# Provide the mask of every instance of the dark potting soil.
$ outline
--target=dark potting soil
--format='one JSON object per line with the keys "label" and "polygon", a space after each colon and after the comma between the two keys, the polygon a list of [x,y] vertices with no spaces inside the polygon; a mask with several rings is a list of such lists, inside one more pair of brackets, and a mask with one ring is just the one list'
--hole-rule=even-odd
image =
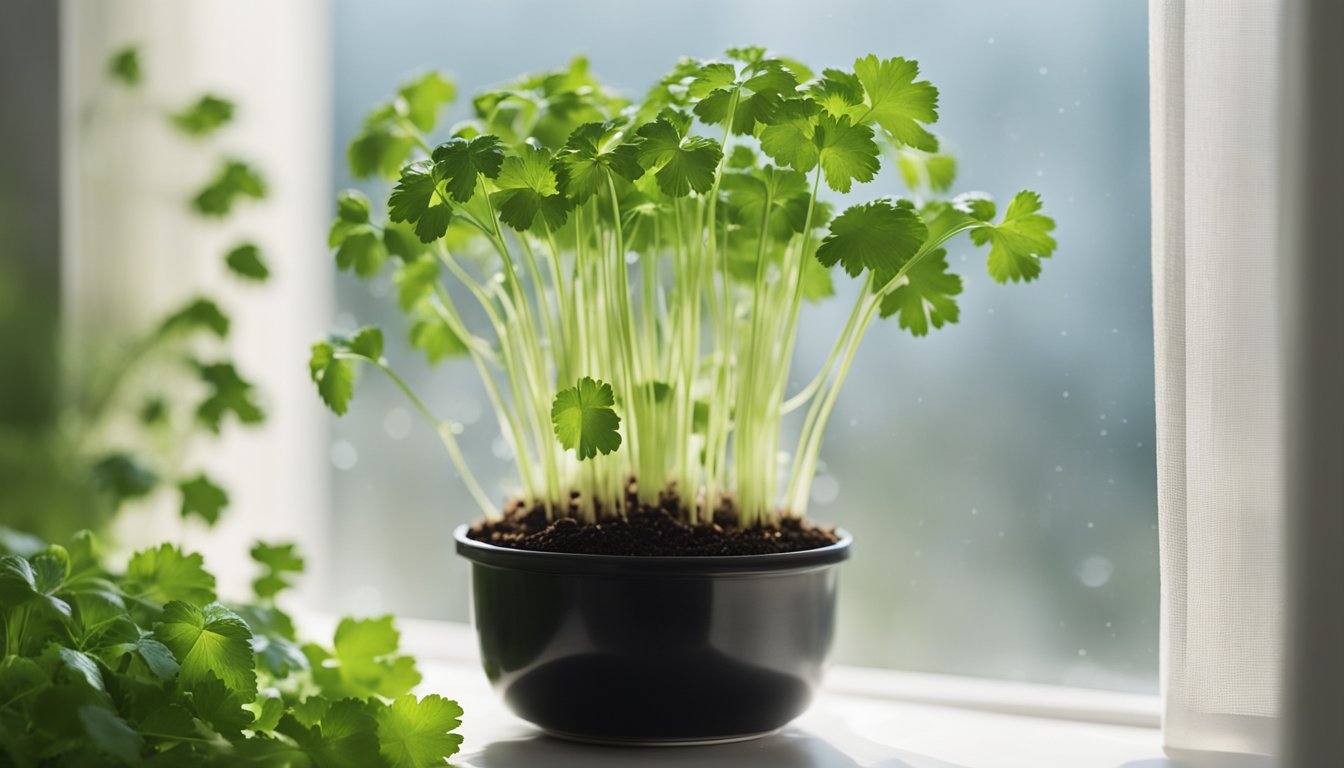
{"label": "dark potting soil", "polygon": [[724,556],[783,553],[809,550],[835,543],[838,539],[833,528],[818,526],[796,518],[782,517],[777,526],[738,528],[735,524],[736,517],[731,508],[722,506],[715,514],[716,523],[691,525],[679,510],[675,498],[665,498],[659,506],[632,504],[624,518],[606,518],[590,524],[568,516],[547,521],[544,507],[539,504],[529,507],[518,501],[498,520],[477,522],[468,533],[472,539],[498,546],[535,551],[583,554],[652,556]]}

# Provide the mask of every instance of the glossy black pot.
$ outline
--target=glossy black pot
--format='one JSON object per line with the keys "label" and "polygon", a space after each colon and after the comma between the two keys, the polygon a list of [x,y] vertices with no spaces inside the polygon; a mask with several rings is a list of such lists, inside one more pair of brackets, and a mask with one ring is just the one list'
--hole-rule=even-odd
{"label": "glossy black pot", "polygon": [[470,539],[465,525],[455,531],[458,552],[472,563],[473,614],[486,674],[511,710],[553,735],[577,740],[614,743],[685,744],[740,740],[772,733],[804,712],[818,686],[835,631],[837,565],[849,556],[851,539],[844,531],[834,545],[803,552],[729,557],[635,557],[534,552],[497,547]]}

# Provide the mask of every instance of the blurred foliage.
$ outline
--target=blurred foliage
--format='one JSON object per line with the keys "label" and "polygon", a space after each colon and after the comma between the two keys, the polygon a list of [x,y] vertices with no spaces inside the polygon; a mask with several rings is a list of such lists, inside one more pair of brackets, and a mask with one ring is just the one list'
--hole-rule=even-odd
{"label": "blurred foliage", "polygon": [[[165,492],[179,494],[181,513],[212,525],[228,503],[228,492],[196,468],[181,465],[192,443],[216,438],[227,419],[255,425],[265,418],[254,387],[224,354],[230,323],[227,313],[210,297],[194,297],[147,328],[83,353],[97,358],[84,361],[77,379],[61,365],[59,282],[54,277],[60,256],[56,232],[43,232],[43,225],[4,215],[16,207],[0,206],[0,247],[15,254],[0,260],[0,380],[0,524],[50,540],[65,541],[81,529],[103,529],[125,502]],[[215,161],[228,172],[206,181],[191,199],[216,198],[229,204],[192,208],[197,216],[217,219],[231,213],[235,197],[263,199],[266,185],[259,171],[220,153]],[[162,116],[184,140],[200,144],[233,121],[234,103],[214,94],[205,94]],[[107,96],[142,86],[147,74],[139,47],[127,45],[107,61]],[[270,276],[262,249],[247,241],[216,257],[243,282],[259,284]],[[22,178],[0,178],[0,203],[24,185]],[[58,204],[54,193],[46,204],[53,209]],[[56,230],[54,215],[47,229]]]}

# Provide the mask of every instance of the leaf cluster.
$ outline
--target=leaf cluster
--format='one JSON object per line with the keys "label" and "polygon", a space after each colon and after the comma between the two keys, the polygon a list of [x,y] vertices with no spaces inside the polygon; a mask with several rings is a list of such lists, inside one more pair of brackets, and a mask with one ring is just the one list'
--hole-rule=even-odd
{"label": "leaf cluster", "polygon": [[412,767],[439,765],[459,748],[460,707],[434,694],[418,698],[409,692],[421,680],[412,659],[398,653],[398,634],[390,618],[341,621],[331,647],[300,643],[291,620],[274,602],[303,566],[292,545],[258,544],[251,553],[263,570],[255,584],[256,603],[230,606],[217,601],[214,577],[204,569],[201,557],[168,544],[136,553],[121,574],[102,565],[95,537],[84,531],[64,547],[8,534],[0,539],[24,547],[0,556],[0,623],[5,653],[0,663],[0,764],[20,766],[219,765]]}

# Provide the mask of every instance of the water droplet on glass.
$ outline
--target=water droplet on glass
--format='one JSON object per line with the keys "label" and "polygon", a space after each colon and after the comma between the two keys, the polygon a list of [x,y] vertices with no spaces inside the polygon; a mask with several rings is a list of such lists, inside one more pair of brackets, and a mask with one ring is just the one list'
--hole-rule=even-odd
{"label": "water droplet on glass", "polygon": [[1087,651],[1084,649],[1078,649],[1078,656],[1083,657],[1087,656]]}
{"label": "water droplet on glass", "polygon": [[1055,465],[1054,469],[1056,473],[1062,473],[1063,469],[1062,465]]}
{"label": "water droplet on glass", "polygon": [[455,405],[454,416],[464,424],[474,424],[479,421],[482,415],[482,407],[480,402],[474,398],[465,398]]}
{"label": "water droplet on glass", "polygon": [[358,456],[356,448],[346,440],[337,440],[329,448],[329,459],[335,468],[343,471],[352,469],[357,464]]}
{"label": "water droplet on glass", "polygon": [[399,407],[394,407],[387,412],[383,421],[384,430],[393,439],[403,439],[409,434],[411,427],[411,418],[409,412]]}
{"label": "water droplet on glass", "polygon": [[1069,390],[1068,392],[1067,390],[1062,392],[1062,397],[1067,400],[1070,396]]}
{"label": "water droplet on glass", "polygon": [[1108,435],[1108,430],[1105,429],[1101,429],[1099,433],[1100,436],[1104,437]]}
{"label": "water droplet on glass", "polygon": [[502,436],[496,436],[491,443],[491,453],[498,459],[504,461],[510,461],[513,457],[513,451],[507,440]]}
{"label": "water droplet on glass", "polygon": [[978,509],[973,507],[970,511],[971,515],[978,515]]}
{"label": "water droplet on glass", "polygon": [[1043,76],[1048,74],[1049,69],[1043,66],[1038,69],[1039,74]]}
{"label": "water droplet on glass", "polygon": [[[995,43],[995,39],[994,37],[990,37],[987,42],[991,45]],[[762,217],[763,219],[764,215],[764,213]]]}

